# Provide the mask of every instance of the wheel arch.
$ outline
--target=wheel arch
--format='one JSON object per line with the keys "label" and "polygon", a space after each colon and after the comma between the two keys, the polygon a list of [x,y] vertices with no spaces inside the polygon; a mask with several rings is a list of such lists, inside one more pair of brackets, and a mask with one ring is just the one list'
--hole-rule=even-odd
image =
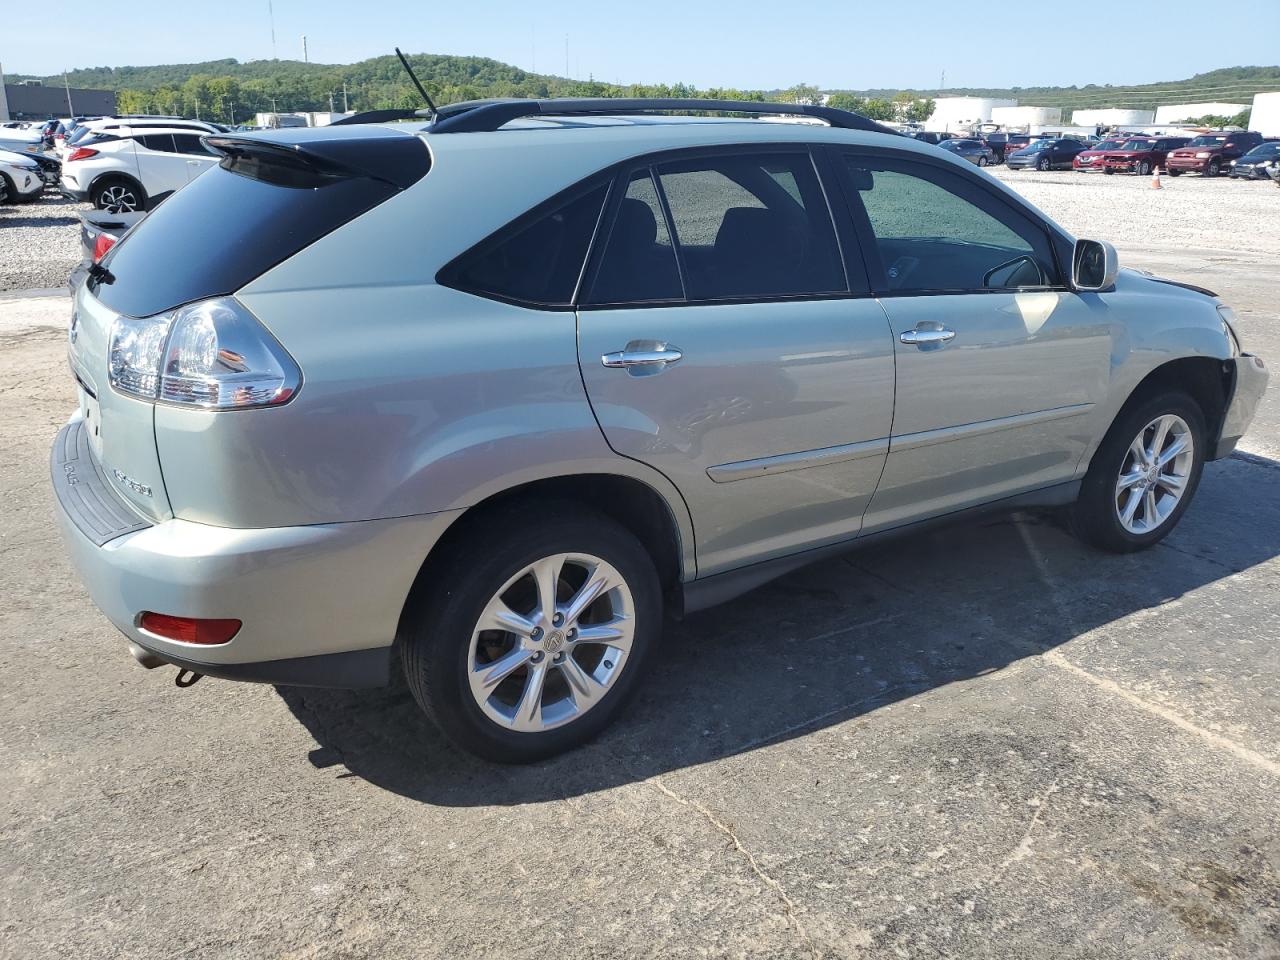
{"label": "wheel arch", "polygon": [[87,191],[91,201],[94,193],[103,183],[109,180],[121,180],[127,182],[140,192],[144,208],[148,201],[149,194],[138,178],[126,172],[114,170],[109,170],[96,175],[88,186]]}
{"label": "wheel arch", "polygon": [[541,503],[574,503],[595,509],[621,524],[637,537],[653,560],[668,604],[679,604],[682,584],[695,575],[691,524],[683,500],[676,504],[652,485],[634,476],[604,472],[568,474],[529,481],[495,492],[459,513],[424,559],[402,607],[396,638],[403,637],[408,618],[418,613],[434,571],[447,564],[474,524],[494,511],[514,509],[523,505],[535,508]]}

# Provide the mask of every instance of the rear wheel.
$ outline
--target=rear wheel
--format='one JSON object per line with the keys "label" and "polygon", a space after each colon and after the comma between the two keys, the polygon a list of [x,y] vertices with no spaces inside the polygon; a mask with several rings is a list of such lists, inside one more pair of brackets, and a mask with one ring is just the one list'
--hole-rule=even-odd
{"label": "rear wheel", "polygon": [[425,592],[417,613],[407,622],[401,646],[407,681],[419,704],[449,738],[468,751],[499,762],[529,762],[562,752],[589,740],[612,721],[640,680],[649,653],[661,634],[662,596],[652,561],[636,537],[609,518],[566,504],[496,513],[473,526]]}
{"label": "rear wheel", "polygon": [[93,188],[92,201],[96,208],[112,213],[134,212],[143,209],[144,199],[141,189],[129,181],[119,178],[104,181]]}
{"label": "rear wheel", "polygon": [[1204,463],[1205,427],[1203,415],[1197,403],[1185,393],[1172,390],[1131,406],[1118,417],[1095,454],[1072,514],[1073,527],[1082,540],[1111,552],[1131,552],[1154,545],[1171,531],[1188,507],[1198,485]]}

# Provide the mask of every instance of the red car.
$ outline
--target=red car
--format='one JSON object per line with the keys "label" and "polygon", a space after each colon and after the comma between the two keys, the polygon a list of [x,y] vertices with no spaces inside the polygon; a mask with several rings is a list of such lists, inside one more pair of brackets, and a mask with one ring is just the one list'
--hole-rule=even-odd
{"label": "red car", "polygon": [[1198,136],[1186,144],[1186,148],[1175,151],[1169,158],[1169,174],[1176,176],[1183,172],[1196,171],[1206,176],[1216,176],[1220,173],[1229,170],[1231,161],[1239,158],[1264,141],[1262,134],[1252,131],[1210,133]]}
{"label": "red car", "polygon": [[1101,159],[1106,152],[1119,150],[1129,138],[1117,138],[1105,140],[1076,155],[1072,165],[1075,171],[1087,171],[1097,169],[1102,169]]}
{"label": "red car", "polygon": [[1184,137],[1141,137],[1128,140],[1119,150],[1107,152],[1102,161],[1104,172],[1110,174],[1120,171],[1125,172],[1136,172],[1142,175],[1150,174],[1155,167],[1164,166],[1169,153],[1187,143],[1190,138]]}

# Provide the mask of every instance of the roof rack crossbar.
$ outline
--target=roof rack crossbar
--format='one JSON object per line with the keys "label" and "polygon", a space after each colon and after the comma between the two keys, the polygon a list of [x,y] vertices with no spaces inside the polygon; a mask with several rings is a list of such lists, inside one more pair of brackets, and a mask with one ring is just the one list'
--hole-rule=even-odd
{"label": "roof rack crossbar", "polygon": [[678,98],[551,98],[474,101],[441,106],[437,119],[430,129],[432,133],[490,132],[515,119],[537,117],[643,114],[680,111],[697,111],[715,113],[777,114],[810,117],[821,120],[834,127],[884,133],[897,132],[861,115],[831,107],[805,104]]}

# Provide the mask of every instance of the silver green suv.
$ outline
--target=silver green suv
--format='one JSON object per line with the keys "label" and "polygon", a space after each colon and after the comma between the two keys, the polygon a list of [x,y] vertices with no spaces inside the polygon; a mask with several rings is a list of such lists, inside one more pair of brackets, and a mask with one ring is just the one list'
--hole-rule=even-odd
{"label": "silver green suv", "polygon": [[1075,239],[972,164],[836,109],[752,103],[530,100],[456,104],[417,124],[370,123],[205,138],[222,160],[148,217],[103,258],[77,293],[68,339],[80,406],[54,443],[52,473],[65,540],[90,593],[144,665],[172,664],[192,676],[349,687],[384,685],[401,668],[418,702],[457,743],[506,762],[541,758],[584,741],[616,717],[657,651],[664,618],[717,603],[830,552],[978,510],[1062,505],[1082,537],[1105,550],[1134,551],[1164,538],[1190,504],[1205,461],[1228,455],[1248,425],[1268,377],[1261,360],[1240,351],[1226,305],[1199,288],[1120,270],[1109,244]]}

